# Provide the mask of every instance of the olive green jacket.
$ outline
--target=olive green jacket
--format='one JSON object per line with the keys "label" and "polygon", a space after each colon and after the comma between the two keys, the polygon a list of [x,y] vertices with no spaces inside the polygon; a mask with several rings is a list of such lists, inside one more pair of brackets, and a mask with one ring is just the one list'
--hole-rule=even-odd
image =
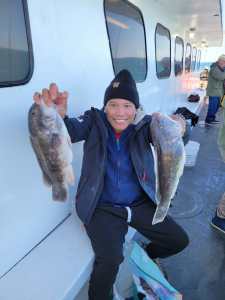
{"label": "olive green jacket", "polygon": [[207,94],[207,96],[215,96],[222,97],[224,94],[224,85],[225,75],[225,71],[222,71],[216,63],[213,63],[210,68],[208,79]]}

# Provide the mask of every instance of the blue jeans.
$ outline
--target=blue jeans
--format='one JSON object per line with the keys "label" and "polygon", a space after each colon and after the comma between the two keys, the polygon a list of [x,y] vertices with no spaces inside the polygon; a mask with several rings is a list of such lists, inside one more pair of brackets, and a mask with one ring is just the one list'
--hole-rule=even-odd
{"label": "blue jeans", "polygon": [[207,115],[205,121],[210,123],[211,122],[215,120],[215,116],[219,108],[220,104],[220,97],[216,96],[209,96],[209,102]]}

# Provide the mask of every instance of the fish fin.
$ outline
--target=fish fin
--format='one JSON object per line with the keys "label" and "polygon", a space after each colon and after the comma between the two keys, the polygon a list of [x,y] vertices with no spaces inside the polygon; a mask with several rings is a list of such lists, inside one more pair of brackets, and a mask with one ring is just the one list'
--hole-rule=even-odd
{"label": "fish fin", "polygon": [[52,188],[52,194],[53,200],[58,201],[64,202],[67,198],[68,194],[67,186],[65,184],[59,183],[53,183]]}
{"label": "fish fin", "polygon": [[75,179],[74,173],[73,170],[72,165],[68,165],[65,169],[65,172],[66,182],[71,185],[74,185]]}
{"label": "fish fin", "polygon": [[165,206],[163,206],[159,204],[157,207],[153,217],[152,224],[153,225],[154,225],[163,221],[165,218],[167,214],[168,210],[170,206],[170,200],[169,203]]}
{"label": "fish fin", "polygon": [[52,182],[48,175],[46,175],[46,174],[42,172],[43,180],[44,184],[49,187],[52,186]]}
{"label": "fish fin", "polygon": [[46,160],[41,148],[37,140],[31,136],[30,135],[30,139],[31,145],[33,149],[36,156],[37,160],[42,172],[43,178],[44,183],[48,186],[52,186],[52,181],[49,175],[48,174],[49,172]]}
{"label": "fish fin", "polygon": [[71,148],[72,148],[72,144],[70,136],[68,134],[67,138],[67,142],[70,147]]}
{"label": "fish fin", "polygon": [[158,163],[159,164],[158,160],[157,147],[156,145],[152,146],[151,145],[152,155],[153,153],[154,166],[155,180],[155,184],[156,196],[155,199],[158,206],[159,202],[160,204],[161,198],[159,187],[159,167]]}

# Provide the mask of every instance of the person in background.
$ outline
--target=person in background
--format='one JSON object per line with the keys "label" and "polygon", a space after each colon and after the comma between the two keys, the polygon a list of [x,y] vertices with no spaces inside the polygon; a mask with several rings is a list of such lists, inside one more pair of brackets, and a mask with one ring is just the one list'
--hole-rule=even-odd
{"label": "person in background", "polygon": [[207,114],[205,121],[206,126],[211,125],[218,124],[219,122],[216,118],[216,114],[219,108],[220,104],[220,99],[223,97],[224,93],[225,68],[225,54],[224,54],[220,56],[219,56],[218,60],[210,66],[210,69],[208,77],[207,93],[206,94],[209,98],[209,102]]}
{"label": "person in background", "polygon": [[208,78],[209,72],[208,68],[204,68],[202,72],[200,74],[200,80],[207,81],[208,81]]}
{"label": "person in background", "polygon": [[[69,118],[66,114],[67,92],[60,93],[56,84],[51,84],[49,89],[43,89],[42,94],[35,93],[34,99],[37,104],[43,99],[48,106],[54,102],[58,111],[63,118],[73,143],[84,140],[83,163],[76,196],[76,207],[77,213],[84,225],[91,242],[95,256],[94,262],[89,284],[89,300],[105,300],[112,299],[112,288],[120,265],[123,260],[123,245],[129,224],[151,241],[145,249],[151,259],[168,257],[182,251],[188,244],[189,240],[185,231],[168,215],[162,223],[151,225],[156,206],[154,201],[155,193],[154,161],[150,146],[151,140],[150,126],[151,116],[144,114],[140,108],[139,97],[135,82],[130,72],[122,69],[115,77],[105,91],[103,109],[92,108],[78,118]],[[171,117],[179,123],[184,134],[185,128],[185,121],[176,114]]]}

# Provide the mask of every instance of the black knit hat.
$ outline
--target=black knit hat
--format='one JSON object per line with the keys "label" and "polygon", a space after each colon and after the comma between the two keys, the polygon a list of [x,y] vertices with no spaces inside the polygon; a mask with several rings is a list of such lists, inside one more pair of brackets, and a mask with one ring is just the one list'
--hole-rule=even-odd
{"label": "black knit hat", "polygon": [[104,101],[104,106],[106,105],[108,101],[112,99],[119,98],[125,99],[133,103],[137,109],[139,106],[139,97],[135,81],[129,71],[124,69],[119,72],[115,77],[107,88],[105,92]]}

